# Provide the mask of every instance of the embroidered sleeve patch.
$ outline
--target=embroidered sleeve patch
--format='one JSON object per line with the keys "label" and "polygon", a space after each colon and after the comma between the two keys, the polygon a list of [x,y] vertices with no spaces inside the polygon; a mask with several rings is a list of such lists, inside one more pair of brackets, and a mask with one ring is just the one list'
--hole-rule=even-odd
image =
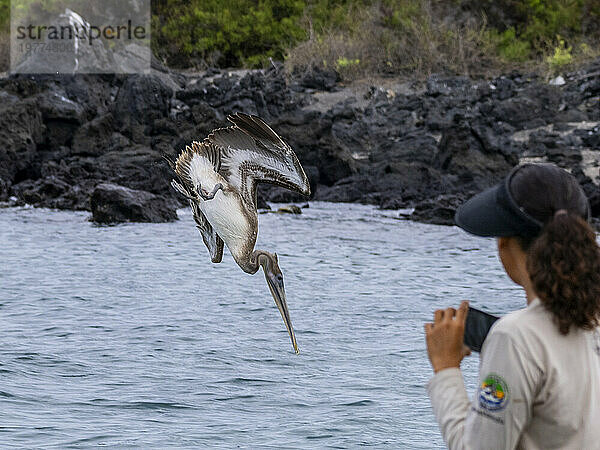
{"label": "embroidered sleeve patch", "polygon": [[509,397],[509,392],[507,384],[502,377],[494,374],[489,374],[484,379],[478,391],[479,405],[482,409],[493,412],[502,410],[507,404]]}

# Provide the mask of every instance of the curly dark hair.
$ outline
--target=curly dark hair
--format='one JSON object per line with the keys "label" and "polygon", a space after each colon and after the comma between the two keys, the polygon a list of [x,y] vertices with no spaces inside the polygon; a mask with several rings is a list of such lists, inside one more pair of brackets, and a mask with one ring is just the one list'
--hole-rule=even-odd
{"label": "curly dark hair", "polygon": [[547,224],[539,237],[532,244],[528,251],[527,268],[535,291],[546,307],[552,312],[562,334],[567,334],[572,326],[588,330],[600,325],[600,250],[596,242],[595,234],[586,221],[579,217],[569,214],[561,214],[554,218]]}
{"label": "curly dark hair", "polygon": [[538,236],[531,238],[520,238],[521,247],[527,252],[527,268],[535,291],[544,305],[552,314],[561,334],[567,334],[572,327],[590,330],[600,325],[600,249],[596,240],[596,234],[585,219],[589,214],[589,206],[586,196],[574,177],[565,171],[553,165],[531,165],[520,170],[511,184],[511,191],[518,204],[536,219],[545,224]]}

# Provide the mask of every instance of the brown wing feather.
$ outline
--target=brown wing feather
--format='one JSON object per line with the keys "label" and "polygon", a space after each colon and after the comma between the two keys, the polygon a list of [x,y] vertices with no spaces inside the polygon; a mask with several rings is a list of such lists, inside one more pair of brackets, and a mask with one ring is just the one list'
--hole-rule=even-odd
{"label": "brown wing feather", "polygon": [[207,141],[201,143],[194,140],[190,146],[187,146],[180,154],[174,164],[174,169],[179,178],[185,185],[187,189],[193,192],[195,189],[190,177],[190,164],[194,156],[198,155],[209,160],[216,172],[220,171],[220,165],[221,167],[219,149]]}
{"label": "brown wing feather", "polygon": [[249,135],[259,140],[268,141],[280,147],[288,147],[279,136],[275,133],[271,127],[263,121],[260,117],[241,113],[237,113],[228,116],[228,120],[231,122],[237,127]]}
{"label": "brown wing feather", "polygon": [[307,195],[310,191],[308,180],[301,165],[292,149],[263,121],[257,117],[239,113],[228,117],[235,126],[215,130],[206,138],[209,142],[220,148],[221,169],[219,173],[224,177],[233,188],[237,189],[240,194],[249,207],[256,209],[256,191],[257,183],[262,182],[276,184],[291,190]]}
{"label": "brown wing feather", "polygon": [[222,262],[224,243],[220,237],[214,230],[200,209],[196,202],[190,201],[190,205],[193,213],[193,217],[197,225],[197,227],[210,254],[212,263],[218,263]]}
{"label": "brown wing feather", "polygon": [[213,228],[202,212],[196,199],[198,195],[196,188],[192,182],[190,174],[190,164],[192,159],[195,155],[199,155],[208,159],[213,165],[216,172],[220,169],[220,157],[218,148],[207,142],[201,143],[194,141],[191,146],[186,146],[172,166],[180,182],[173,180],[172,185],[176,190],[188,198],[193,215],[194,220],[205,244],[209,251],[213,263],[219,263],[222,259],[224,242]]}

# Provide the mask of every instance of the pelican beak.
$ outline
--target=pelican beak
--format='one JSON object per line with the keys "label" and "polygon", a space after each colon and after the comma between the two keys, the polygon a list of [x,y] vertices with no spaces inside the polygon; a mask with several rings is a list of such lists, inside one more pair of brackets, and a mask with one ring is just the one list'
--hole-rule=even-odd
{"label": "pelican beak", "polygon": [[295,353],[299,355],[299,351],[286,301],[286,296],[282,277],[278,279],[272,276],[267,276],[266,279],[270,290],[276,304],[280,312],[290,337]]}

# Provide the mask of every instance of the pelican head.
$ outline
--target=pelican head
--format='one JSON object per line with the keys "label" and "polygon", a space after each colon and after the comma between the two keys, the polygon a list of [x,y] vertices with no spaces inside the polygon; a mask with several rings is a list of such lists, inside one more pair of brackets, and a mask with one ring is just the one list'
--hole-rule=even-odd
{"label": "pelican head", "polygon": [[283,276],[278,264],[278,259],[277,255],[266,252],[261,252],[259,259],[260,264],[263,268],[268,287],[280,312],[291,339],[296,354],[300,353],[299,352],[289,312],[286,301]]}

